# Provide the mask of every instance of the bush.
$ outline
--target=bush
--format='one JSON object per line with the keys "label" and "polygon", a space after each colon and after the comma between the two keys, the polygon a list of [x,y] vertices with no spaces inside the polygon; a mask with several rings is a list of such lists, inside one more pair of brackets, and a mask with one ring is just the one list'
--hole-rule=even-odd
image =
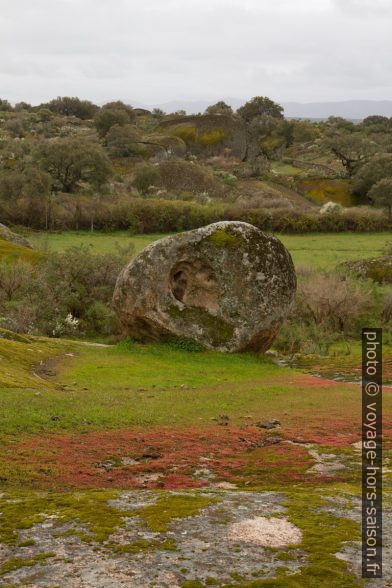
{"label": "bush", "polygon": [[100,137],[105,137],[109,130],[115,125],[123,126],[129,124],[132,120],[132,119],[126,110],[121,109],[117,108],[103,108],[98,111],[94,118],[95,125]]}
{"label": "bush", "polygon": [[11,301],[21,294],[26,292],[31,277],[32,269],[30,264],[19,259],[18,260],[9,259],[0,261],[0,302]]}
{"label": "bush", "polygon": [[111,308],[111,299],[118,274],[130,256],[130,250],[120,252],[116,255],[93,255],[87,246],[73,247],[62,253],[52,253],[47,255],[33,267],[20,262],[5,267],[4,263],[0,265],[0,326],[12,329],[17,332],[25,332],[35,334],[44,334],[49,336],[82,335],[86,334],[92,336],[114,334],[118,329],[117,320]]}
{"label": "bush", "polygon": [[298,290],[297,303],[297,311],[305,321],[323,326],[333,331],[347,333],[352,325],[353,320],[365,312],[369,306],[371,298],[369,289],[361,283],[333,272],[310,273],[309,277],[301,282]]}
{"label": "bush", "polygon": [[[50,227],[57,230],[67,230],[75,227],[75,218],[80,230],[92,228],[105,231],[126,230],[132,226],[133,232],[146,233],[194,229],[216,221],[230,220],[248,222],[265,231],[298,234],[313,232],[375,232],[391,230],[392,224],[383,211],[365,207],[347,209],[338,214],[322,215],[317,212],[286,209],[246,208],[238,203],[227,203],[222,201],[205,204],[189,201],[191,191],[186,192],[186,202],[180,199],[185,190],[170,190],[169,195],[177,196],[175,200],[170,196],[165,200],[162,194],[159,199],[132,198],[126,193],[113,195],[107,194],[101,196],[65,194],[58,194],[50,199]],[[29,226],[38,229],[46,228],[45,219],[45,199],[37,197],[34,202],[28,199],[8,200],[2,199],[0,193],[0,216],[5,224]],[[157,176],[147,178],[146,185],[157,181]],[[209,198],[205,194],[202,199],[208,202]],[[29,214],[37,204],[36,212]]]}
{"label": "bush", "polygon": [[145,164],[147,165],[141,165],[136,168],[134,184],[135,186],[141,194],[146,195],[149,191],[150,187],[156,185],[160,182],[160,174],[159,167],[152,165]]}
{"label": "bush", "polygon": [[66,116],[74,116],[83,119],[91,119],[98,110],[98,106],[87,100],[81,100],[76,97],[58,97],[46,104],[41,106],[47,107],[52,112]]}
{"label": "bush", "polygon": [[385,318],[382,310],[376,299],[377,297],[368,284],[361,283],[353,278],[348,278],[336,272],[318,272],[307,269],[298,271],[298,288],[295,306],[288,320],[281,330],[275,345],[276,349],[286,354],[292,355],[299,353],[326,354],[333,343],[339,340],[351,337],[360,337],[361,325],[369,320],[373,323],[381,323]]}

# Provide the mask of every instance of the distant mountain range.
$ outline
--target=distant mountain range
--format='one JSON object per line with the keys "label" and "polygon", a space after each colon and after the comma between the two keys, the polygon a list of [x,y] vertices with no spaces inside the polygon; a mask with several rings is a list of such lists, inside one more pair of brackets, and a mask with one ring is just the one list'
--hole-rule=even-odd
{"label": "distant mountain range", "polygon": [[[309,103],[289,102],[282,102],[286,117],[293,118],[325,119],[331,116],[340,116],[349,119],[356,120],[360,120],[370,115],[380,115],[392,117],[392,100],[375,101],[369,100],[349,100],[351,101],[331,102],[313,102]],[[129,103],[137,107],[143,107],[148,109],[159,108],[168,113],[183,110],[190,114],[204,112],[207,107],[217,101],[216,100],[204,101],[172,101],[161,104],[149,105],[138,103],[130,100]],[[225,98],[224,101],[229,104],[235,109],[244,104],[245,100],[233,98]]]}

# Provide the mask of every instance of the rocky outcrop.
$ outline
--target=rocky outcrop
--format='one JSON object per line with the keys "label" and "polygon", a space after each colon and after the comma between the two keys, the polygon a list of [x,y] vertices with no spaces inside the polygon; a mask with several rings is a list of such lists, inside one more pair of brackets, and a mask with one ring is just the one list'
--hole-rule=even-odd
{"label": "rocky outcrop", "polygon": [[194,340],[206,348],[229,352],[251,350],[264,351],[270,347],[293,302],[296,286],[295,270],[290,255],[279,240],[264,233],[250,224],[239,222],[220,222],[199,229],[162,239],[148,246],[123,270],[117,281],[113,299],[114,307],[126,334],[142,341],[155,341],[174,337]]}
{"label": "rocky outcrop", "polygon": [[33,249],[32,245],[25,239],[21,236],[13,232],[7,227],[3,224],[0,223],[0,238],[15,244],[31,249]]}
{"label": "rocky outcrop", "polygon": [[161,122],[161,130],[168,134],[180,137],[185,143],[190,154],[207,156],[229,154],[242,160],[253,161],[260,155],[260,148],[258,139],[250,134],[246,123],[239,117],[222,114],[210,114],[201,116],[183,116],[165,120]]}
{"label": "rocky outcrop", "polygon": [[392,255],[386,255],[381,257],[343,262],[337,266],[341,268],[346,272],[350,272],[356,275],[360,279],[371,279],[376,282],[382,284],[392,284]]}
{"label": "rocky outcrop", "polygon": [[328,201],[320,207],[319,212],[322,215],[332,214],[342,212],[343,208],[339,203],[331,201]]}

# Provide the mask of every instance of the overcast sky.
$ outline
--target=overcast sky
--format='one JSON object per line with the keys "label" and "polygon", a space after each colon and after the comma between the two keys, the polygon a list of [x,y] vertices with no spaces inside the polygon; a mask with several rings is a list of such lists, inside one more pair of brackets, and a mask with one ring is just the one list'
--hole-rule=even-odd
{"label": "overcast sky", "polygon": [[26,100],[35,104],[58,95],[75,95],[101,103],[110,99],[120,99],[148,104],[155,104],[177,99],[192,100],[214,100],[224,97],[247,98],[256,95],[267,95],[278,101],[328,101],[355,99],[392,99],[392,0],[0,0],[0,97],[13,101]]}

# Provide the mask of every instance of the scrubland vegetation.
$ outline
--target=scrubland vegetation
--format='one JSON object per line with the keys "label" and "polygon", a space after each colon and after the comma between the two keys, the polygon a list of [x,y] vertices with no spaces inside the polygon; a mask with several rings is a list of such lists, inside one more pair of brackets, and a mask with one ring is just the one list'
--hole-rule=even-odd
{"label": "scrubland vegetation", "polygon": [[[4,99],[0,105],[0,214],[5,223],[47,230],[66,229],[115,230],[128,229],[136,233],[164,232],[194,228],[219,219],[248,220],[263,229],[288,232],[325,231],[376,231],[390,229],[390,180],[392,172],[392,122],[385,117],[369,117],[359,124],[333,117],[323,122],[284,119],[281,107],[267,98],[256,97],[234,112],[222,102],[212,106],[204,114],[187,116],[182,112],[166,115],[162,112],[133,108],[118,101],[100,107],[80,99],[64,97],[33,107],[23,102],[12,107]],[[345,206],[326,215],[319,215],[319,205],[330,200]]]}
{"label": "scrubland vegetation", "polygon": [[[0,105],[0,215],[4,222],[30,234],[42,251],[16,252],[16,263],[5,247],[0,267],[0,325],[15,331],[58,336],[118,337],[119,329],[109,303],[115,280],[121,265],[157,234],[191,229],[220,220],[243,220],[288,239],[288,234],[311,233],[302,253],[293,251],[300,279],[297,307],[276,345],[285,353],[325,349],[337,339],[357,337],[364,318],[384,324],[387,340],[390,336],[388,275],[361,282],[337,267],[339,261],[361,257],[361,246],[351,255],[331,253],[336,250],[327,234],[329,258],[324,267],[311,268],[318,256],[320,233],[335,233],[338,241],[342,232],[365,233],[378,241],[373,253],[380,256],[391,228],[389,183],[392,176],[392,121],[375,115],[357,123],[334,117],[322,122],[286,119],[280,106],[267,98],[256,97],[234,112],[223,101],[209,107],[204,114],[188,116],[183,112],[171,114],[134,108],[119,101],[99,106],[77,98],[63,97],[34,107],[23,102],[13,107],[3,100]],[[90,231],[88,242],[110,243],[110,251],[81,247],[77,230]],[[60,251],[45,251],[45,243],[63,243],[70,247],[57,247]],[[330,200],[334,205],[325,211],[320,207]],[[338,305],[340,315],[333,317]]]}

